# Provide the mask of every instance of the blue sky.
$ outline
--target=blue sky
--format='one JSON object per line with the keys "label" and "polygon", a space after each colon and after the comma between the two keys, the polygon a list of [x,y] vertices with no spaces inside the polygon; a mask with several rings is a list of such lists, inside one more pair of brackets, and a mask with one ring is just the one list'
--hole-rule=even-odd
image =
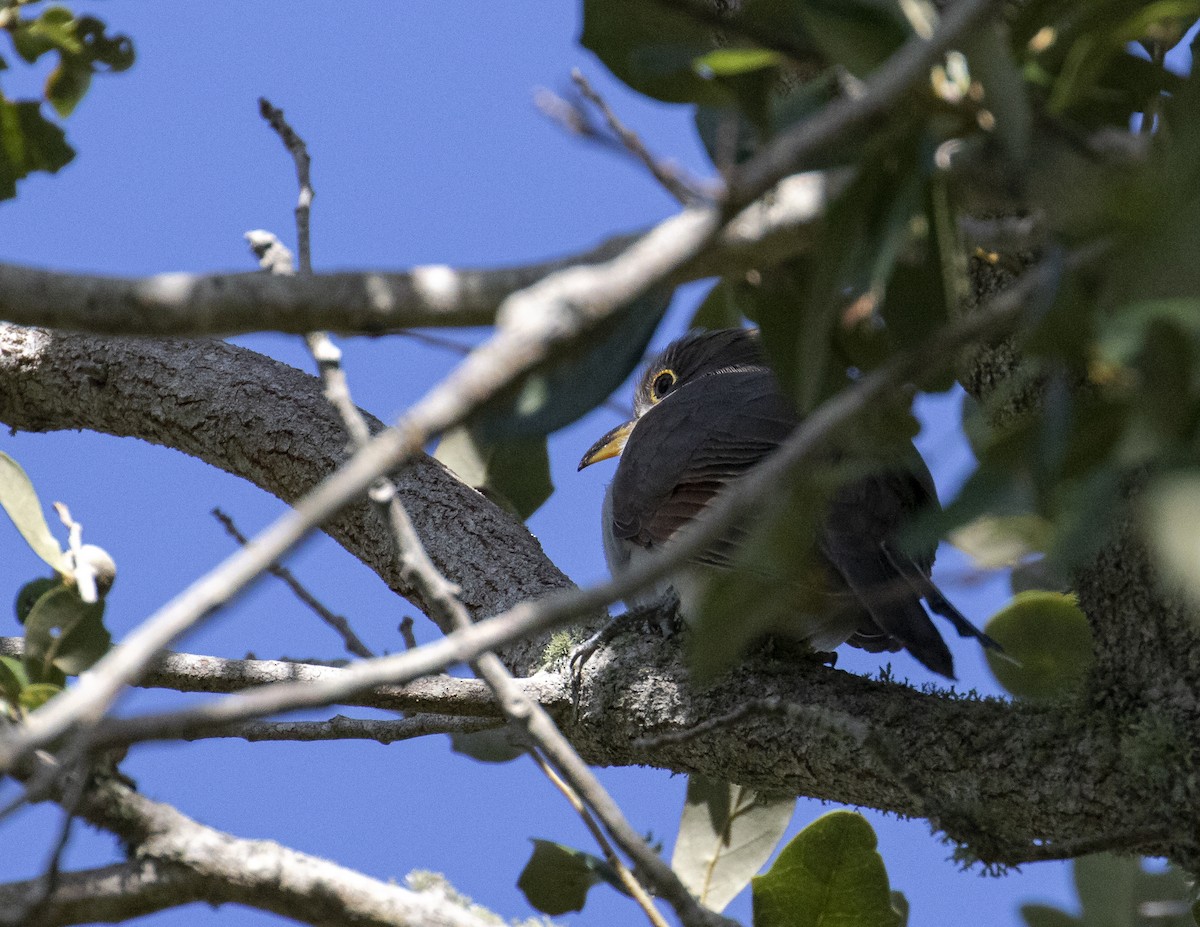
{"label": "blue sky", "polygon": [[[99,79],[67,127],[80,156],[59,175],[24,181],[17,202],[0,205],[0,260],[116,274],[251,269],[243,231],[268,227],[291,243],[295,188],[291,162],[256,113],[260,94],[279,106],[307,140],[314,162],[313,249],[316,269],[404,267],[429,261],[476,267],[523,262],[569,252],[668,216],[674,204],[645,173],[627,161],[569,138],[531,106],[535,87],[566,88],[571,67],[580,67],[654,150],[704,174],[709,170],[685,108],[653,104],[623,90],[577,42],[579,5],[540,2],[157,4],[110,1],[94,12],[135,40],[139,59],[131,72]],[[454,755],[439,738],[402,744],[253,744],[217,741],[136,749],[123,767],[147,794],[240,837],[268,837],[387,879],[420,867],[444,872],[459,889],[509,918],[532,913],[514,884],[536,836],[594,849],[567,805],[528,761],[491,767]],[[67,501],[89,539],[111,551],[121,571],[108,608],[113,631],[125,632],[231,550],[229,541],[207,511],[219,504],[249,533],[282,512],[280,502],[172,450],[84,433],[3,436],[0,447],[23,463],[45,500]],[[999,880],[959,872],[923,822],[898,822],[872,813],[893,885],[908,894],[916,924],[1015,924],[1021,900],[1073,903],[1066,866],[1044,863]],[[575,473],[580,453],[617,420],[603,409],[554,437],[551,449],[556,495],[530,522],[549,555],[578,583],[604,576],[597,517],[609,465]],[[277,585],[266,581],[179,649],[230,656],[340,657],[338,640]],[[412,608],[323,536],[307,544],[290,562],[299,575],[376,649],[397,649],[396,625]],[[342,341],[357,402],[383,419],[391,419],[451,366],[455,357],[398,339]],[[683,798],[685,779],[654,770],[613,769],[601,773],[637,828],[671,844]],[[957,429],[958,399],[950,396],[924,400],[921,445],[945,495],[968,473],[971,460]],[[32,876],[44,862],[56,813],[42,807],[0,826],[9,850],[0,855],[0,880]],[[937,576],[962,609],[981,622],[1003,602],[1004,578],[972,576],[962,559],[943,549]],[[244,909],[193,906],[144,918],[146,925],[269,925],[280,919]],[[13,532],[0,528],[0,549],[10,567],[0,581],[0,600],[42,569]],[[599,889],[583,913],[560,920],[580,924],[636,923],[642,916],[629,902]],[[70,867],[113,861],[114,842],[80,827],[67,857]],[[951,640],[964,686],[997,691],[973,644]],[[300,339],[255,335],[240,342],[309,369]],[[677,336],[704,286],[683,288],[657,342]],[[882,660],[856,652],[842,654],[842,668],[873,673]],[[12,96],[33,80],[23,67],[4,72],[4,89]],[[934,680],[902,654],[892,667],[918,684]],[[180,701],[160,694],[135,693],[127,707]],[[801,802],[793,831],[823,811],[816,802]],[[15,619],[0,616],[0,635],[17,633]],[[745,896],[730,911],[749,923]]]}

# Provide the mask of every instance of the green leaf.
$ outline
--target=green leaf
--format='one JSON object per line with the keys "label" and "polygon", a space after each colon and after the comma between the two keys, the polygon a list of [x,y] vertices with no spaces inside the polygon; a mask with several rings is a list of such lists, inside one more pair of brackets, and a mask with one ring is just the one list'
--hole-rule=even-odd
{"label": "green leaf", "polygon": [[15,658],[6,656],[0,656],[0,696],[13,705],[19,704],[19,695],[29,683],[28,675],[21,661]]}
{"label": "green leaf", "polygon": [[540,912],[552,916],[583,909],[589,888],[601,882],[606,882],[624,892],[620,879],[607,862],[595,856],[561,844],[533,838],[534,851],[516,883],[531,905]]}
{"label": "green leaf", "polygon": [[16,197],[16,182],[34,171],[56,172],[73,159],[75,152],[67,143],[63,131],[41,115],[39,102],[29,101],[13,103],[0,95],[0,200]]}
{"label": "green leaf", "polygon": [[52,683],[41,682],[30,684],[23,689],[19,696],[19,702],[22,707],[30,711],[35,710],[63,691],[63,686]]}
{"label": "green leaf", "polygon": [[1093,642],[1088,624],[1073,595],[1042,591],[1027,591],[1019,594],[987,623],[986,632],[1003,647],[1003,655],[986,650],[989,668],[1003,687],[1013,695],[1034,700],[1053,700],[1078,693],[1093,663]]}
{"label": "green leaf", "polygon": [[710,75],[722,77],[739,75],[776,66],[784,60],[779,53],[767,49],[749,48],[720,48],[694,59],[693,65],[702,76]]}
{"label": "green leaf", "polygon": [[64,55],[59,64],[51,73],[46,82],[45,95],[60,117],[67,118],[86,94],[91,82],[92,70],[88,63],[76,57]]}
{"label": "green leaf", "polygon": [[1005,516],[983,515],[951,532],[948,538],[952,544],[971,557],[975,566],[981,569],[995,569],[1014,567],[1032,553],[1043,553],[1049,548],[1052,538],[1052,525],[1044,518],[1031,514]]}
{"label": "green leaf", "polygon": [[522,747],[513,743],[506,726],[498,729],[466,733],[450,733],[451,747],[454,752],[470,757],[480,762],[493,763],[506,763],[525,755],[527,751]]}
{"label": "green leaf", "polygon": [[446,433],[432,455],[455,472],[461,480],[525,520],[543,504],[553,491],[545,437],[519,438],[490,442],[480,436],[478,427],[460,426]]}
{"label": "green leaf", "polygon": [[50,531],[39,499],[28,476],[18,463],[6,454],[0,451],[0,504],[5,510],[33,552],[55,570],[62,572],[66,570],[64,554],[57,540]]}
{"label": "green leaf", "polygon": [[824,927],[835,924],[839,927],[898,927],[901,917],[892,906],[886,870],[876,848],[877,842],[873,829],[862,815],[846,811],[834,811],[819,818],[802,831],[785,847],[768,873],[753,879],[753,920],[755,927]]}
{"label": "green leaf", "polygon": [[90,667],[105,653],[112,641],[102,623],[104,602],[84,603],[74,586],[57,585],[39,598],[25,620],[25,646],[24,663],[33,678],[45,681],[52,670],[75,675]]}
{"label": "green leaf", "polygon": [[671,288],[661,287],[635,300],[600,326],[586,343],[571,349],[543,369],[534,372],[517,388],[489,405],[474,423],[475,433],[489,443],[520,437],[540,437],[570,424],[603,402],[640,364],[653,333],[670,303],[673,292]]}
{"label": "green leaf", "polygon": [[745,888],[770,857],[787,827],[795,807],[795,797],[772,797],[744,787],[691,774],[689,778],[687,794],[671,866],[691,893],[707,908],[720,912]]}

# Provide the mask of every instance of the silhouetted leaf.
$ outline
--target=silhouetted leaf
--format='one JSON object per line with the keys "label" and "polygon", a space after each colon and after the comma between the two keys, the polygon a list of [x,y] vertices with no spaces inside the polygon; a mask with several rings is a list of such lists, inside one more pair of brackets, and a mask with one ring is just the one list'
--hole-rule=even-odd
{"label": "silhouetted leaf", "polygon": [[455,472],[461,480],[476,489],[495,502],[511,510],[523,520],[529,518],[553,492],[545,437],[515,438],[491,442],[480,436],[478,427],[460,426],[446,433],[432,455]]}
{"label": "silhouetted leaf", "polygon": [[886,870],[877,849],[876,837],[869,823],[859,814],[846,811],[834,811],[819,818],[803,830],[785,847],[768,873],[753,879],[753,913],[755,927],[817,927],[834,924],[844,927],[899,927],[900,915],[892,906]]}
{"label": "silhouetted leaf", "polygon": [[606,861],[592,855],[561,844],[539,839],[532,839],[534,846],[533,854],[520,875],[517,885],[533,907],[545,914],[553,916],[583,909],[589,888],[601,882],[606,882],[624,893],[619,878]]}
{"label": "silhouetted leaf", "polygon": [[1093,854],[1076,859],[1073,864],[1074,881],[1083,916],[1074,917],[1061,910],[1044,905],[1022,905],[1021,913],[1029,927],[1129,927],[1133,925],[1154,925],[1158,927],[1193,927],[1190,882],[1178,868],[1171,866],[1161,872],[1147,872],[1138,857],[1120,857],[1109,854]]}
{"label": "silhouetted leaf", "polygon": [[587,342],[570,350],[549,366],[530,375],[519,387],[488,405],[472,425],[474,433],[491,444],[515,438],[540,437],[570,424],[603,402],[640,364],[653,333],[670,303],[673,291],[669,288],[660,288],[633,302],[604,323]]}
{"label": "silhouetted leaf", "polygon": [[787,827],[795,807],[795,797],[774,797],[740,786],[692,774],[689,778],[686,799],[671,865],[689,891],[707,908],[720,912],[746,887],[770,857]]}
{"label": "silhouetted leaf", "polygon": [[985,651],[990,669],[1002,686],[1013,695],[1034,700],[1056,699],[1077,693],[1093,663],[1093,643],[1087,621],[1074,596],[1051,592],[1031,591],[1021,593],[989,621],[985,631],[1004,648],[1002,655],[990,650]]}
{"label": "silhouetted leaf", "polygon": [[481,762],[492,763],[503,763],[512,761],[524,755],[527,751],[523,747],[513,744],[507,726],[498,729],[466,733],[452,733],[450,737],[452,750]]}

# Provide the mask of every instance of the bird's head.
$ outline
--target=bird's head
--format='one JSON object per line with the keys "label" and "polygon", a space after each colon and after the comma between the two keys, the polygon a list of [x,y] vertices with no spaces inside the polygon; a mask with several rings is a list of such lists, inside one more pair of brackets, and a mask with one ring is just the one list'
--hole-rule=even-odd
{"label": "bird's head", "polygon": [[691,333],[673,342],[648,364],[638,382],[634,395],[634,418],[609,431],[586,452],[578,465],[580,470],[598,461],[619,456],[634,428],[643,415],[678,389],[701,378],[715,374],[764,368],[766,363],[757,331],[741,329],[722,329],[712,331]]}

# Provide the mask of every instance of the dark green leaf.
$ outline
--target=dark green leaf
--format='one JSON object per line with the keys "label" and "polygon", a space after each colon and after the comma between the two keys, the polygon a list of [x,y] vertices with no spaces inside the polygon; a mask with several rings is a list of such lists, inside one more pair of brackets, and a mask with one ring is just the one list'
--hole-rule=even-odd
{"label": "dark green leaf", "polygon": [[459,426],[444,435],[433,456],[455,472],[462,481],[525,520],[543,504],[553,491],[545,437],[515,438],[491,442],[482,437],[478,426]]}
{"label": "dark green leaf", "polygon": [[803,830],[785,847],[768,873],[753,880],[753,917],[755,927],[817,927],[834,924],[844,927],[898,927],[901,917],[892,906],[886,870],[876,848],[877,842],[873,829],[862,815],[846,811],[834,811],[818,819]]}
{"label": "dark green leaf", "polygon": [[24,662],[32,677],[43,681],[51,678],[51,671],[78,673],[89,667],[106,651],[110,641],[102,622],[104,602],[84,603],[74,586],[56,585],[39,598],[25,620],[25,647]]}
{"label": "dark green leaf", "polygon": [[569,351],[545,368],[530,375],[519,388],[489,405],[473,425],[476,435],[490,443],[521,437],[541,437],[573,422],[603,402],[641,362],[650,338],[670,303],[673,290],[661,288],[636,300],[602,325],[589,342]]}
{"label": "dark green leaf", "polygon": [[24,667],[20,661],[15,658],[6,656],[0,656],[0,697],[14,705],[19,704],[19,697],[21,692],[29,683],[29,679]]}
{"label": "dark green leaf", "polygon": [[749,646],[768,636],[796,637],[798,630],[810,626],[813,617],[826,608],[826,572],[816,558],[816,533],[830,494],[839,481],[832,467],[809,466],[802,478],[799,474],[783,497],[773,500],[770,509],[757,515],[746,538],[738,548],[732,570],[712,571],[703,593],[702,606],[686,642],[689,667],[699,679],[709,679],[733,665]]}
{"label": "dark green leaf", "polygon": [[699,75],[693,62],[717,48],[713,28],[665,5],[637,0],[584,0],[581,44],[596,54],[616,76],[637,91],[666,102],[696,102],[720,104],[729,100],[728,92],[714,81]]}
{"label": "dark green leaf", "polygon": [[63,131],[42,116],[38,102],[12,102],[0,95],[0,200],[12,198],[16,196],[16,182],[34,171],[56,172],[74,157],[75,151],[66,143]]}
{"label": "dark green leaf", "polygon": [[692,774],[689,778],[687,795],[671,865],[689,891],[707,908],[720,912],[746,887],[770,857],[788,825],[795,807],[795,798],[764,795],[754,790]]}
{"label": "dark green leaf", "polygon": [[481,762],[492,763],[503,763],[512,761],[524,755],[527,751],[522,747],[513,743],[510,737],[508,729],[504,728],[466,733],[454,733],[450,735],[452,750]]}
{"label": "dark green leaf", "polygon": [[1084,927],[1081,920],[1059,909],[1039,904],[1025,904],[1020,907],[1021,915],[1028,927]]}
{"label": "dark green leaf", "polygon": [[48,77],[45,90],[46,97],[60,117],[67,118],[86,94],[90,86],[92,75],[91,67],[84,61],[76,57],[64,55],[59,64]]}
{"label": "dark green leaf", "polygon": [[910,907],[906,897],[902,892],[896,891],[890,893],[893,910],[897,913],[899,920],[898,927],[907,927],[910,911]]}
{"label": "dark green leaf", "polygon": [[1001,23],[979,26],[971,32],[963,50],[967,56],[972,78],[980,82],[984,92],[982,104],[995,118],[995,131],[1011,158],[1022,164],[1029,158],[1033,117],[1026,86],[1019,67],[1013,56],[1007,30]]}
{"label": "dark green leaf", "polygon": [[989,668],[1003,687],[1013,695],[1034,700],[1058,699],[1078,693],[1093,663],[1093,644],[1086,618],[1078,607],[1075,597],[1054,592],[1032,591],[1019,594],[987,623],[986,632],[1003,647],[1003,654],[986,650]]}
{"label": "dark green leaf", "polygon": [[605,860],[564,845],[539,839],[532,839],[534,851],[520,876],[517,884],[531,905],[542,913],[553,916],[583,909],[589,888],[605,881],[624,892],[618,876]]}
{"label": "dark green leaf", "polygon": [[23,624],[36,603],[44,594],[54,587],[62,584],[62,578],[55,576],[35,579],[27,583],[19,589],[15,604],[15,611],[18,622]]}
{"label": "dark green leaf", "polygon": [[840,65],[859,77],[865,77],[894,53],[912,32],[897,5],[889,0],[746,0],[743,15],[790,39],[792,45],[814,44],[828,62]]}
{"label": "dark green leaf", "polygon": [[85,16],[79,18],[76,31],[84,46],[86,55],[94,65],[99,64],[114,72],[121,72],[131,67],[135,60],[135,54],[132,42],[127,36],[118,34],[110,36],[105,31],[105,24],[95,17]]}
{"label": "dark green leaf", "polygon": [[[837,75],[831,69],[810,80],[790,82],[782,86],[776,84],[767,98],[769,130],[764,134],[762,127],[754,124],[737,108],[731,105],[721,107],[702,105],[696,108],[697,131],[713,163],[723,167],[741,163],[758,151],[762,144],[779,132],[810,116],[838,95]],[[854,139],[851,144],[838,146],[812,162],[813,167],[824,167],[847,161],[860,154],[858,140]]]}
{"label": "dark green leaf", "polygon": [[733,287],[726,280],[720,280],[709,292],[693,316],[689,324],[689,329],[708,330],[716,330],[726,328],[740,328],[743,324],[743,316],[738,306]]}

